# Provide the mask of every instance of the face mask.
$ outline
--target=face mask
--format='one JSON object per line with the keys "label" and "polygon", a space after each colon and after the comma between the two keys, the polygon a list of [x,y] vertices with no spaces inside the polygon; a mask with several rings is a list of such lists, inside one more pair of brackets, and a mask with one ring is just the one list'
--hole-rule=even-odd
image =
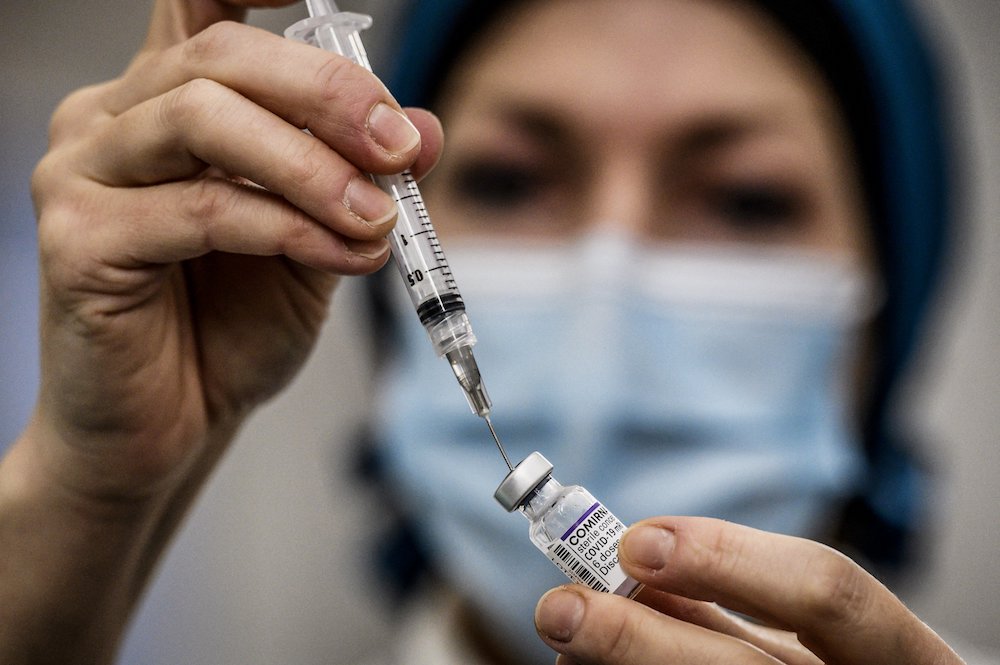
{"label": "face mask", "polygon": [[[585,486],[626,523],[662,513],[713,516],[776,532],[806,535],[856,480],[862,462],[848,407],[854,334],[871,309],[869,284],[858,269],[823,256],[789,250],[677,246],[647,249],[614,234],[595,234],[575,245],[540,248],[488,245],[448,247],[449,257],[479,341],[474,350],[494,403],[493,421],[514,463],[536,449],[552,461],[561,481]],[[388,470],[442,571],[524,658],[552,659],[534,632],[533,606],[544,591],[565,581],[528,540],[526,519],[505,512],[491,496],[507,471],[482,420],[471,414],[446,362],[435,357],[400,288],[399,300],[405,331],[398,361],[382,376],[378,415]]]}

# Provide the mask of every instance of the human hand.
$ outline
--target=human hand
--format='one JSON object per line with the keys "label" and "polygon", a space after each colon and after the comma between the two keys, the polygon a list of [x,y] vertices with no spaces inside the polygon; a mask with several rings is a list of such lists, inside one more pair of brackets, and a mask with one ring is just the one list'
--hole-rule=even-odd
{"label": "human hand", "polygon": [[[33,194],[38,214],[42,296],[41,319],[42,379],[39,403],[25,439],[35,442],[47,476],[77,495],[118,499],[168,493],[212,465],[247,411],[285,385],[307,356],[323,321],[336,274],[360,274],[377,270],[389,257],[385,236],[395,221],[395,205],[361,173],[395,173],[411,166],[418,178],[434,164],[442,142],[439,123],[428,113],[411,109],[409,121],[376,77],[338,56],[237,23],[245,11],[238,3],[218,0],[158,0],[144,47],[121,78],[74,93],[59,108],[52,121],[50,148],[33,177]],[[291,0],[258,0],[244,5],[283,5]]]}
{"label": "human hand", "polygon": [[[853,561],[829,548],[807,540],[772,534],[708,518],[659,517],[636,523],[624,534],[619,550],[624,571],[645,585],[636,602],[574,584],[554,589],[541,598],[536,611],[536,626],[543,640],[560,654],[558,664],[727,663],[782,663],[787,665],[850,664],[957,665],[964,662],[929,628],[914,615],[889,591]],[[748,621],[725,610],[735,611],[760,623]]]}

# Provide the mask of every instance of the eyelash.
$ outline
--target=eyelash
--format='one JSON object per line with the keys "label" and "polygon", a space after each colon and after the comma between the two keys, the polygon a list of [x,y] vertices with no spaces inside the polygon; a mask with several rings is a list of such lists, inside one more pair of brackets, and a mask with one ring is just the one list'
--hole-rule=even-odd
{"label": "eyelash", "polygon": [[548,179],[540,169],[532,167],[482,162],[470,164],[458,169],[452,183],[452,188],[458,197],[479,206],[487,207],[508,208],[529,203],[549,185]]}
{"label": "eyelash", "polygon": [[[781,233],[801,228],[807,223],[808,201],[801,190],[792,185],[763,181],[722,180],[689,190],[699,203],[703,220],[736,236]],[[553,197],[560,189],[557,173],[537,164],[487,158],[479,158],[458,164],[448,182],[454,198],[489,215],[500,215],[504,219],[522,219],[519,215],[536,216],[542,208],[553,203]]]}
{"label": "eyelash", "polygon": [[805,202],[800,194],[787,187],[752,184],[724,185],[708,192],[708,204],[713,213],[728,225],[738,230],[752,230],[785,228],[798,226],[804,223]]}

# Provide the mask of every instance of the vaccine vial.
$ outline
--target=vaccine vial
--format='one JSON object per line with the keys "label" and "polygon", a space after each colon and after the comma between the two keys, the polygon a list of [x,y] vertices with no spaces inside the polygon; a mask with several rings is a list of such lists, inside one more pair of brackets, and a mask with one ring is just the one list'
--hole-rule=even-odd
{"label": "vaccine vial", "polygon": [[610,592],[632,598],[640,591],[641,585],[623,572],[619,563],[618,544],[625,527],[607,508],[583,487],[576,485],[564,486],[552,477],[553,466],[540,452],[533,452],[511,471],[496,490],[494,497],[508,512],[519,511],[530,521],[529,538],[548,558],[574,582],[583,584],[599,591]]}

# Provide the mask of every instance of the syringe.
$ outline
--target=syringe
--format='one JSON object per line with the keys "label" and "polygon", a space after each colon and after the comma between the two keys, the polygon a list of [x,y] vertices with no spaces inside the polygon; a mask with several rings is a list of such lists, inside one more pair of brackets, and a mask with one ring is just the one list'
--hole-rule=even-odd
{"label": "syringe", "polygon": [[[446,357],[474,413],[485,419],[491,434],[508,468],[512,467],[490,420],[492,403],[486,389],[472,349],[476,341],[464,304],[414,178],[408,170],[398,175],[372,175],[372,181],[397,202],[398,214],[395,230],[388,236],[393,257],[421,323],[427,332],[437,355]],[[332,0],[306,0],[310,17],[294,24],[285,30],[285,36],[339,54],[372,71],[359,32],[372,26],[372,17],[362,14],[339,11]]]}

